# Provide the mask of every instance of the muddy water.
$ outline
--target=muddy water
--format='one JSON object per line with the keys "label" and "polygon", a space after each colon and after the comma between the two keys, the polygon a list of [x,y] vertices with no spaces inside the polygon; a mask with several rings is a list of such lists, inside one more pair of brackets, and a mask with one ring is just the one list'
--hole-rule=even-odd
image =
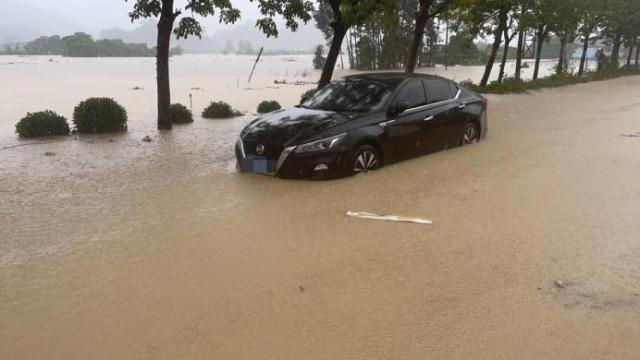
{"label": "muddy water", "polygon": [[[239,130],[251,117],[220,121],[201,121],[159,135],[140,123],[129,134],[25,142],[4,136],[0,165],[0,344],[3,359],[135,358],[152,359],[198,358],[245,359],[591,358],[632,359],[640,355],[640,245],[638,241],[640,204],[640,138],[623,136],[640,134],[640,77],[635,77],[538,92],[531,95],[490,97],[490,136],[478,145],[448,151],[394,165],[365,176],[330,182],[287,181],[234,173],[231,147]],[[349,210],[420,216],[434,221],[429,226],[354,219],[343,215]],[[153,143],[141,143],[143,133],[151,133]]]}

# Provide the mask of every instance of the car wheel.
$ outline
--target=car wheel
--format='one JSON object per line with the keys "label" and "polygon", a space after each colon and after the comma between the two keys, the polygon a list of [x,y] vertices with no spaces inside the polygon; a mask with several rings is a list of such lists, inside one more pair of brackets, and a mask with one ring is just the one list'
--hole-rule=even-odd
{"label": "car wheel", "polygon": [[375,170],[379,169],[381,166],[381,157],[378,151],[375,147],[368,145],[363,145],[353,152],[351,164],[351,174],[354,175],[364,173]]}
{"label": "car wheel", "polygon": [[479,141],[480,133],[478,128],[476,124],[470,122],[465,124],[463,129],[463,133],[460,140],[460,146],[462,146],[475,143]]}

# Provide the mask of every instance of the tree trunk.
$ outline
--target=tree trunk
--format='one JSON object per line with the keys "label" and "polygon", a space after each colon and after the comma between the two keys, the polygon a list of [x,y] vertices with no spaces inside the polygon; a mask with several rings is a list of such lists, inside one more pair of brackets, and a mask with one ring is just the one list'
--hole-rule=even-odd
{"label": "tree trunk", "polygon": [[566,52],[567,34],[564,34],[562,38],[561,39],[561,45],[560,50],[559,59],[556,72],[557,74],[561,74],[564,70],[564,68]]}
{"label": "tree trunk", "polygon": [[495,32],[494,38],[494,42],[492,46],[491,53],[487,64],[481,81],[479,86],[486,86],[489,80],[494,63],[500,46],[502,34],[507,25],[507,11],[501,8],[499,15],[499,23],[498,27]]}
{"label": "tree trunk", "polygon": [[158,113],[157,126],[159,130],[172,129],[172,122],[169,115],[169,109],[171,101],[170,90],[169,65],[169,56],[171,35],[175,18],[173,7],[174,0],[164,0],[162,3],[162,12],[157,26],[158,30],[157,43],[157,53],[156,57],[157,63],[157,101]]}
{"label": "tree trunk", "polygon": [[518,42],[515,69],[515,78],[519,80],[521,77],[522,57],[523,53],[524,41],[524,31],[523,29],[519,29],[518,36]]}
{"label": "tree trunk", "polygon": [[347,30],[344,24],[340,23],[333,24],[334,29],[330,47],[320,79],[318,85],[318,89],[319,89],[325,86],[331,81],[334,69],[339,55],[343,40],[346,34]]}
{"label": "tree trunk", "polygon": [[500,68],[498,79],[498,82],[502,82],[504,76],[506,63],[508,56],[509,45],[512,38],[512,37],[509,36],[508,31],[508,27],[505,27],[504,32],[503,30],[504,38],[504,49],[502,58]]}
{"label": "tree trunk", "polygon": [[405,68],[405,72],[410,73],[414,73],[416,65],[417,57],[422,41],[424,34],[426,24],[428,20],[429,16],[428,12],[431,1],[427,0],[420,0],[418,13],[416,19],[413,38],[407,54],[406,64]]}
{"label": "tree trunk", "polygon": [[612,50],[611,59],[612,64],[614,68],[618,68],[619,64],[619,53],[622,41],[622,31],[618,30],[615,37]]}
{"label": "tree trunk", "polygon": [[582,53],[579,67],[578,76],[582,76],[584,72],[585,68],[586,58],[588,49],[588,45],[590,37],[590,32],[586,33],[585,32],[584,39]]}
{"label": "tree trunk", "polygon": [[540,65],[541,55],[543,44],[544,41],[546,36],[545,33],[545,27],[546,26],[542,25],[538,28],[537,39],[537,44],[535,64],[534,69],[533,76],[533,80],[537,80],[539,73],[539,69]]}
{"label": "tree trunk", "polygon": [[635,67],[637,68],[639,67],[640,53],[640,44],[636,39],[637,43],[636,49],[635,62]]}
{"label": "tree trunk", "polygon": [[634,39],[631,43],[628,50],[628,53],[626,65],[628,68],[631,64],[632,57],[633,53],[633,50],[636,45],[636,40],[638,39]]}

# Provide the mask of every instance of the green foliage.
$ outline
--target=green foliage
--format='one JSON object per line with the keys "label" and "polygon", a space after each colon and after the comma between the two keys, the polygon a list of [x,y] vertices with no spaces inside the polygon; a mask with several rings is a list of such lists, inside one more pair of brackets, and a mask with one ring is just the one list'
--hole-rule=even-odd
{"label": "green foliage", "polygon": [[[202,32],[202,28],[195,16],[207,17],[215,15],[216,10],[219,11],[219,21],[222,23],[234,23],[240,18],[240,11],[233,7],[230,0],[188,0],[183,9],[171,7],[169,9],[172,13],[174,20],[180,17],[184,11],[194,15],[180,18],[178,25],[173,31],[177,38],[187,38],[191,36],[201,37]],[[163,1],[173,5],[174,0],[135,0],[134,9],[129,13],[129,17],[133,21],[145,18],[157,18],[162,15],[163,5]]]}
{"label": "green foliage", "polygon": [[434,62],[438,64],[457,65],[480,65],[487,62],[489,55],[479,50],[469,33],[461,32],[451,37],[448,45],[436,46],[433,52],[428,55],[432,56]]}
{"label": "green foliage", "polygon": [[631,75],[640,75],[640,69],[634,67],[622,68],[618,69],[610,68],[601,71],[588,73],[584,76],[577,76],[566,73],[555,74],[549,77],[529,81],[525,81],[513,78],[505,78],[502,83],[493,82],[484,87],[468,82],[460,83],[464,86],[473,91],[480,93],[503,94],[512,94],[525,93],[531,90],[535,90],[558,87],[594,81],[598,81]]}
{"label": "green foliage", "polygon": [[318,89],[313,88],[315,89],[312,89],[308,90],[301,95],[301,98],[300,103],[302,103],[304,102],[313,96],[318,90]]}
{"label": "green foliage", "polygon": [[217,102],[211,102],[209,106],[205,108],[202,114],[202,118],[213,119],[219,119],[230,118],[242,115],[241,113],[234,109],[228,104],[224,102],[221,101]]}
{"label": "green foliage", "polygon": [[169,110],[169,115],[173,124],[182,124],[189,123],[193,122],[193,116],[191,111],[185,106],[179,103],[170,105]]}
{"label": "green foliage", "polygon": [[24,53],[31,55],[62,55],[65,49],[65,44],[61,37],[56,35],[50,37],[44,36],[38,38],[25,44],[24,49]]}
{"label": "green foliage", "polygon": [[16,124],[16,132],[20,137],[27,138],[31,138],[49,136],[68,135],[70,131],[67,119],[50,110],[39,112],[29,113]]}
{"label": "green foliage", "polygon": [[126,110],[114,100],[110,98],[89,98],[74,108],[73,121],[79,133],[104,133],[126,131],[128,118]]}
{"label": "green foliage", "polygon": [[78,32],[72,35],[67,36],[62,39],[65,45],[63,55],[70,57],[98,57],[99,55],[98,47],[96,45],[93,39],[89,34]]}
{"label": "green foliage", "polygon": [[[111,40],[105,39],[94,41],[92,37],[85,33],[77,33],[63,38],[57,35],[48,37],[43,36],[25,44],[24,49],[20,54],[33,55],[61,55],[69,57],[151,57],[156,55],[156,48],[149,48],[145,43],[126,43],[121,40]],[[178,48],[173,48],[170,55],[178,55],[182,54],[182,49]]]}
{"label": "green foliage", "polygon": [[272,36],[277,37],[279,33],[273,17],[282,16],[285,21],[286,27],[293,31],[297,30],[299,25],[298,20],[302,21],[306,24],[311,18],[314,6],[312,1],[304,0],[249,0],[258,4],[258,8],[263,18],[256,20],[256,26],[268,37]]}
{"label": "green foliage", "polygon": [[257,112],[261,114],[263,113],[267,113],[278,110],[282,108],[280,104],[276,101],[271,100],[273,101],[263,101],[259,104],[257,108]]}
{"label": "green foliage", "polygon": [[313,63],[314,69],[319,70],[323,68],[326,60],[324,57],[324,52],[323,47],[322,45],[318,45],[315,50],[313,61]]}

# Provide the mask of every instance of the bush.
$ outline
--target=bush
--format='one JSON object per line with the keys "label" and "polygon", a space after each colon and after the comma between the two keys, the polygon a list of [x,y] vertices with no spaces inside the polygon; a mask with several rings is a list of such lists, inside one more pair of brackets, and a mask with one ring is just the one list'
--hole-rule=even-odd
{"label": "bush", "polygon": [[182,124],[189,123],[193,122],[193,116],[191,111],[181,104],[172,104],[169,108],[169,115],[173,124]]}
{"label": "bush", "polygon": [[278,110],[282,108],[280,104],[276,101],[263,101],[258,105],[257,110],[257,112],[261,114],[266,113],[267,113]]}
{"label": "bush", "polygon": [[16,132],[20,137],[31,138],[49,136],[68,135],[70,131],[67,119],[50,110],[39,112],[29,113],[16,124]]}
{"label": "bush", "polygon": [[202,118],[214,119],[229,118],[242,115],[238,111],[234,109],[228,104],[224,102],[220,101],[221,102],[211,102],[209,106],[205,108],[202,114]]}
{"label": "bush", "polygon": [[302,103],[304,102],[314,95],[318,90],[319,89],[310,89],[303,93],[301,97],[300,103]]}
{"label": "bush", "polygon": [[127,113],[125,109],[114,100],[109,98],[89,98],[74,108],[73,121],[79,133],[103,133],[125,131],[127,130]]}

